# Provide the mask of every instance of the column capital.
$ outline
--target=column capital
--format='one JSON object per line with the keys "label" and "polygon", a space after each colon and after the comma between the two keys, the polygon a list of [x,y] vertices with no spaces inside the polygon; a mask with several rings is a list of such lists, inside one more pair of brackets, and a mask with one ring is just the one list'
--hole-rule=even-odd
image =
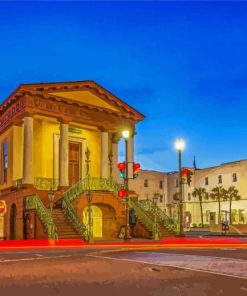
{"label": "column capital", "polygon": [[17,118],[13,120],[12,125],[15,126],[22,126],[22,122],[23,123],[21,119],[17,119]]}
{"label": "column capital", "polygon": [[58,118],[59,123],[62,124],[68,124],[69,125],[70,120],[69,119],[64,117],[59,117],[61,118]]}
{"label": "column capital", "polygon": [[105,127],[101,126],[97,128],[99,129],[98,130],[102,132],[108,132],[108,131]]}
{"label": "column capital", "polygon": [[117,144],[119,142],[120,138],[121,138],[117,132],[113,133],[112,134],[111,140],[113,144],[114,143]]}
{"label": "column capital", "polygon": [[131,126],[130,129],[130,137],[134,137],[137,133],[136,132],[135,126]]}
{"label": "column capital", "polygon": [[26,118],[34,118],[34,114],[33,113],[25,112],[24,117],[23,115],[23,120]]}

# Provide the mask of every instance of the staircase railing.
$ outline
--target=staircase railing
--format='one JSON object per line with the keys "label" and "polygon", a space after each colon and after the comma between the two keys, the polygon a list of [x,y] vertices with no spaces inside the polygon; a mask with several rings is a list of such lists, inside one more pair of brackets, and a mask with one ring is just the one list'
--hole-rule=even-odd
{"label": "staircase railing", "polygon": [[80,234],[83,239],[87,241],[89,235],[87,227],[83,224],[83,222],[79,219],[77,214],[74,208],[68,199],[64,198],[62,203],[62,207],[65,214],[70,220],[72,223],[77,232]]}
{"label": "staircase railing", "polygon": [[173,219],[172,219],[168,216],[151,200],[140,200],[138,203],[143,210],[152,212],[152,214],[157,215],[157,221],[163,225],[167,230],[176,233],[177,231],[177,225],[174,221]]}
{"label": "staircase railing", "polygon": [[28,210],[35,210],[42,224],[46,229],[48,233],[48,238],[51,239],[58,239],[57,230],[55,224],[54,224],[52,216],[50,212],[44,205],[40,199],[38,195],[30,195],[32,196],[27,196],[25,199],[25,209]]}
{"label": "staircase railing", "polygon": [[[140,205],[140,204],[134,201],[133,199],[129,198],[128,201],[129,207],[134,209],[135,213],[135,214],[149,231],[153,233],[155,230],[155,228],[156,226],[154,222],[149,216],[146,212]],[[158,232],[159,237],[161,236],[160,233],[159,229]]]}
{"label": "staircase railing", "polygon": [[98,178],[93,178],[89,177],[91,178],[86,178],[79,181],[74,185],[67,190],[63,195],[62,207],[64,212],[69,218],[73,224],[75,228],[81,235],[83,239],[87,240],[89,235],[89,229],[79,218],[73,206],[72,207],[72,202],[81,196],[81,194],[86,193],[90,190],[93,191],[104,191],[113,192],[117,191],[120,185],[111,178],[104,179]]}
{"label": "staircase railing", "polygon": [[65,198],[71,201],[71,202],[75,200],[77,197],[86,192],[89,190],[94,191],[101,191],[116,192],[121,186],[111,178],[93,178],[89,177],[91,178],[87,178],[80,180],[66,191],[63,196]]}

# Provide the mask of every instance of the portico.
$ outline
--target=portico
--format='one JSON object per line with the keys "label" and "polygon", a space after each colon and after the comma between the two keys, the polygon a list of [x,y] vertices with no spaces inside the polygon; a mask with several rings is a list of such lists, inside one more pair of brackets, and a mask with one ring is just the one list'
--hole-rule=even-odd
{"label": "portico", "polygon": [[[3,177],[3,170],[1,178],[7,181],[0,184],[0,188],[9,208],[13,203],[17,205],[16,210],[16,216],[19,220],[23,215],[23,208],[19,206],[21,204],[20,200],[33,193],[39,194],[44,205],[48,204],[47,192],[51,189],[56,191],[56,200],[60,198],[65,191],[87,176],[85,151],[90,150],[90,165],[89,173],[91,178],[108,179],[110,176],[109,155],[112,155],[112,165],[111,172],[113,180],[118,181],[117,165],[118,159],[118,143],[124,128],[134,132],[136,123],[143,119],[143,115],[94,82],[90,81],[79,82],[36,84],[20,85],[14,93],[2,104],[0,114],[0,142],[8,144],[8,163]],[[131,136],[127,142],[129,162],[133,162],[134,140]],[[7,234],[9,225],[5,225]],[[19,237],[23,236],[17,231]]]}

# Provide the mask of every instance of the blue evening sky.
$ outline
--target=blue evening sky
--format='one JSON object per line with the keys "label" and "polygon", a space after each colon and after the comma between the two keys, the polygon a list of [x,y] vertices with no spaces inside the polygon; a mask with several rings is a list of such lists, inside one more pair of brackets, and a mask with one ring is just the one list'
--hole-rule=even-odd
{"label": "blue evening sky", "polygon": [[[0,2],[0,100],[4,100],[19,83],[82,80],[94,80],[146,115],[146,119],[138,124],[136,137],[135,160],[141,162],[142,168],[167,171],[177,170],[177,156],[173,143],[177,137],[183,137],[187,144],[183,156],[183,165],[192,165],[195,154],[198,167],[214,166],[224,162],[247,159],[247,2],[142,2],[133,2],[4,2]],[[123,155],[123,142],[120,149]]]}

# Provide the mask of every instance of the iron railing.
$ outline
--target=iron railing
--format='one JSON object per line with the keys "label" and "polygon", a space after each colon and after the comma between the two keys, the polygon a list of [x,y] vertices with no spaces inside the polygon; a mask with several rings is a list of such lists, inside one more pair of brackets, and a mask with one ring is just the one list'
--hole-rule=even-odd
{"label": "iron railing", "polygon": [[133,199],[129,198],[128,201],[129,207],[134,209],[136,215],[139,220],[140,218],[141,223],[147,228],[147,230],[153,233],[154,231],[158,231],[159,238],[160,236],[160,231],[154,227],[157,227],[152,219],[138,202],[135,202]]}
{"label": "iron railing", "polygon": [[157,222],[162,224],[167,230],[176,233],[177,231],[177,225],[175,221],[168,216],[151,200],[147,199],[148,200],[140,200],[138,203],[143,210],[151,212],[152,214],[157,216]]}
{"label": "iron railing", "polygon": [[28,210],[35,210],[42,224],[46,229],[48,233],[48,238],[51,239],[58,239],[57,230],[55,224],[54,224],[52,216],[50,212],[44,205],[40,199],[38,195],[30,195],[32,196],[27,196],[25,199],[25,209]]}
{"label": "iron railing", "polygon": [[83,239],[88,240],[89,231],[88,227],[80,220],[75,210],[71,203],[78,198],[83,194],[89,191],[99,191],[116,192],[119,188],[120,185],[114,181],[110,178],[105,179],[99,178],[90,178],[90,177],[81,180],[71,187],[63,194],[62,199],[62,207],[64,212],[69,218],[73,225],[75,229],[79,232]]}

